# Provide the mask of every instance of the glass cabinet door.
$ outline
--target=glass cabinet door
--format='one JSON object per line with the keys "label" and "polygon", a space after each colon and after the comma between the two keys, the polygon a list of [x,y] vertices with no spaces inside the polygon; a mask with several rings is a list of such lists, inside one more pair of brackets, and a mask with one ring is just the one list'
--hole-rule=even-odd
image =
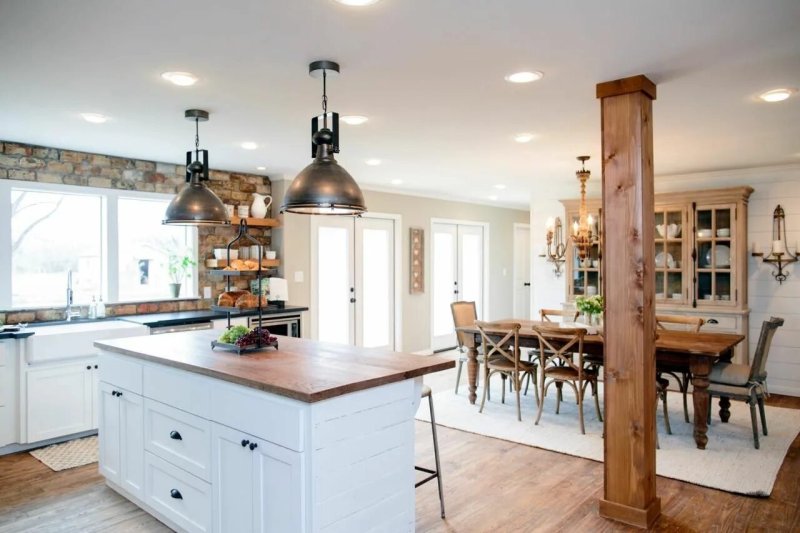
{"label": "glass cabinet door", "polygon": [[684,265],[687,237],[692,231],[687,229],[687,215],[685,209],[678,207],[657,208],[655,215],[655,297],[657,303],[686,303],[688,296],[688,281],[683,269]]}
{"label": "glass cabinet door", "polygon": [[696,286],[695,291],[698,304],[731,305],[735,300],[733,272],[732,268],[735,251],[735,204],[709,207],[698,206],[695,215]]}
{"label": "glass cabinet door", "polygon": [[[592,230],[593,242],[586,258],[581,261],[578,249],[572,244],[571,237],[567,237],[571,253],[571,259],[572,278],[570,282],[570,297],[601,294],[601,284],[602,280],[601,269],[601,259],[599,233],[600,217],[598,212],[590,212],[594,222]],[[568,218],[569,222],[565,230],[571,235],[573,224],[579,220],[579,215],[571,214]]]}

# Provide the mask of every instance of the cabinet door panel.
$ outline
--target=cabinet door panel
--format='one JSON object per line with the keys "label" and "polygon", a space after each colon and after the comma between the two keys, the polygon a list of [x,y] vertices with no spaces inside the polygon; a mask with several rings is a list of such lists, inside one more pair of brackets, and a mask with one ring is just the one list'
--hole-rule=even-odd
{"label": "cabinet door panel", "polygon": [[89,363],[76,363],[72,364],[28,369],[26,373],[27,379],[27,442],[33,442],[92,429],[92,398],[93,372]]}
{"label": "cabinet door panel", "polygon": [[262,532],[285,531],[304,531],[306,526],[304,520],[303,468],[300,454],[261,440],[256,440],[257,446],[254,451],[255,491],[255,531]]}
{"label": "cabinet door panel", "polygon": [[[254,498],[253,489],[256,477],[253,465],[253,452],[247,446],[256,439],[240,431],[214,423],[212,429],[212,476],[214,491],[213,499],[215,530],[220,532],[235,531],[254,531]],[[243,440],[247,445],[242,446]]]}
{"label": "cabinet door panel", "polygon": [[100,383],[98,396],[99,426],[99,467],[100,473],[112,482],[119,484],[120,480],[120,420],[119,401],[116,396],[111,393],[116,390],[112,385],[105,383]]}
{"label": "cabinet door panel", "polygon": [[118,399],[119,405],[120,427],[119,439],[120,447],[120,484],[123,488],[139,498],[144,498],[144,417],[143,398],[129,391],[119,390],[122,394]]}

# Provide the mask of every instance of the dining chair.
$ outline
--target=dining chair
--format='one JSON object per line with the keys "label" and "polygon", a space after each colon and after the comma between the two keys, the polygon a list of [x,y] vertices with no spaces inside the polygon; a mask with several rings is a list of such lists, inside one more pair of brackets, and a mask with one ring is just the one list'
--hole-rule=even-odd
{"label": "dining chair", "polygon": [[760,412],[763,435],[767,436],[768,432],[765,414],[764,399],[768,394],[766,364],[772,340],[777,328],[784,324],[784,318],[771,317],[763,322],[756,350],[750,365],[725,362],[718,362],[713,365],[709,378],[710,383],[708,387],[709,401],[707,417],[710,425],[712,404],[711,400],[713,396],[730,398],[744,401],[750,405],[751,421],[755,448],[759,450],[758,422],[756,414],[756,404]]}
{"label": "dining chair", "polygon": [[[451,311],[455,328],[473,326],[477,319],[477,315],[476,306],[474,301],[459,301],[451,303]],[[458,390],[463,366],[467,360],[466,351],[464,346],[470,334],[456,330],[456,336],[459,352],[457,374],[455,388],[455,394],[458,394]],[[478,349],[478,363],[482,365],[483,359],[482,354],[483,348],[481,345]]]}
{"label": "dining chair", "polygon": [[[539,345],[539,388],[541,392],[541,399],[535,424],[538,425],[542,414],[547,390],[551,384],[556,383],[557,388],[566,383],[572,387],[575,392],[578,408],[581,433],[585,434],[583,403],[586,387],[591,386],[598,418],[602,422],[602,414],[600,410],[597,386],[597,372],[591,368],[585,367],[583,346],[586,330],[582,328],[565,328],[554,326],[533,326]],[[559,393],[556,404],[556,414],[559,413],[561,396]]]}
{"label": "dining chair", "polygon": [[[490,385],[491,376],[498,373],[511,379],[516,396],[516,405],[518,421],[521,421],[520,390],[523,376],[530,374],[536,379],[536,364],[520,359],[519,332],[521,328],[520,323],[504,322],[489,322],[477,321],[476,325],[480,333],[484,350],[484,362],[483,366],[484,382],[482,399],[479,411],[482,414]],[[504,404],[505,387],[503,382],[501,400]],[[539,400],[538,390],[535,389],[537,403]],[[496,340],[499,336],[500,340]]]}
{"label": "dining chair", "polygon": [[546,322],[553,322],[555,318],[561,318],[562,322],[566,318],[572,317],[572,322],[576,321],[579,315],[578,310],[573,313],[559,309],[544,309],[544,308],[539,311],[541,321]]}
{"label": "dining chair", "polygon": [[[681,367],[665,364],[660,366],[657,376],[657,390],[664,404],[665,422],[667,432],[671,434],[666,403],[666,397],[669,381],[663,382],[663,373],[672,376],[677,382],[683,398],[683,406],[685,422],[690,423],[688,408],[688,388],[691,381],[691,374],[685,366]],[[674,329],[680,329],[688,331],[699,332],[705,322],[703,318],[699,317],[676,315],[656,315],[656,327],[661,330]]]}
{"label": "dining chair", "polygon": [[437,480],[440,503],[440,508],[441,518],[445,519],[445,507],[443,493],[443,485],[441,471],[438,441],[431,387],[423,384],[420,397],[428,399],[434,450],[435,469],[431,469],[426,467],[415,466],[415,470],[428,474],[428,476],[415,483],[415,489],[433,479]]}

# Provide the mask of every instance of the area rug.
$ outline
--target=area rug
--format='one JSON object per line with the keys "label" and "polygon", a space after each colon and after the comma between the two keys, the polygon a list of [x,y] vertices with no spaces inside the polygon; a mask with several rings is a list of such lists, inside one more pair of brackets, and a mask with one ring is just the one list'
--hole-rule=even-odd
{"label": "area rug", "polygon": [[78,439],[30,451],[29,453],[54,471],[60,471],[85,465],[98,461],[98,444],[97,435],[84,438]]}
{"label": "area rug", "polygon": [[[714,415],[708,432],[709,440],[706,450],[697,450],[692,436],[693,426],[684,420],[680,394],[671,392],[668,398],[669,416],[673,434],[667,435],[664,428],[662,410],[656,415],[660,448],[656,453],[657,460],[656,471],[657,475],[730,492],[754,496],[769,496],[788,449],[800,430],[800,410],[766,406],[768,436],[760,435],[760,450],[754,449],[749,408],[744,402],[732,401],[730,422],[726,424],[719,422],[717,400],[713,408]],[[517,421],[514,394],[506,391],[505,405],[501,403],[500,379],[493,379],[491,401],[487,401],[483,413],[478,413],[481,389],[475,406],[468,403],[465,389],[456,395],[450,389],[434,394],[436,423],[451,428],[602,462],[603,458],[602,424],[597,418],[592,397],[587,397],[584,402],[586,436],[580,433],[575,395],[565,387],[559,416],[555,414],[555,387],[551,386],[545,401],[543,414],[539,425],[534,425],[537,409],[531,390],[522,400],[522,422]],[[419,408],[416,419],[429,421],[428,409]]]}

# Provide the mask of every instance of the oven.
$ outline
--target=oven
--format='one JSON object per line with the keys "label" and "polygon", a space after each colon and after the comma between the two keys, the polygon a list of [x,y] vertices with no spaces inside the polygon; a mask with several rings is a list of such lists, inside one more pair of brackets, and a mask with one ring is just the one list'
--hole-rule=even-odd
{"label": "oven", "polygon": [[[271,334],[285,336],[300,338],[301,334],[301,319],[300,315],[286,315],[278,316],[272,315],[262,316],[261,326],[266,328]],[[259,325],[259,320],[257,316],[249,318],[248,323],[251,328]]]}

